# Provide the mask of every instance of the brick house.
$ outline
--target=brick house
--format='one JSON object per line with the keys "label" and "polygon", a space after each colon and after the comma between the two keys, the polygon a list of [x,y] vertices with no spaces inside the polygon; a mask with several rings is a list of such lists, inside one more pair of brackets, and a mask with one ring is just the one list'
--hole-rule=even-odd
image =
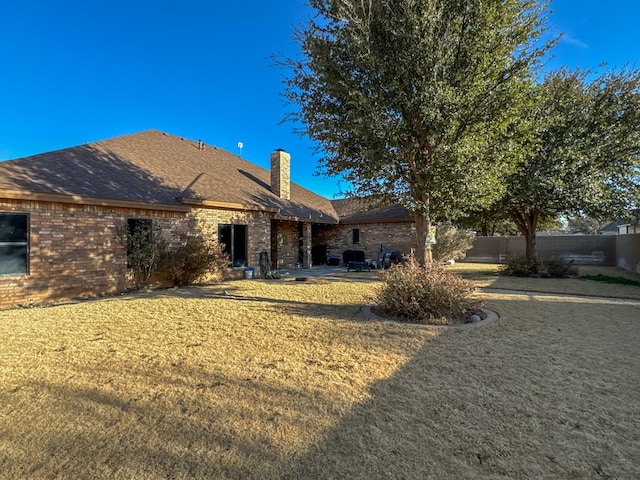
{"label": "brick house", "polygon": [[0,308],[66,298],[119,292],[127,288],[127,268],[126,251],[115,239],[116,224],[151,222],[169,242],[176,242],[188,232],[199,231],[204,237],[216,238],[224,245],[232,260],[231,271],[244,272],[244,266],[258,266],[260,253],[266,251],[274,268],[292,268],[298,264],[306,268],[326,260],[326,255],[339,255],[347,248],[364,250],[368,257],[375,258],[381,244],[404,251],[410,248],[413,221],[402,212],[388,210],[354,213],[352,203],[324,198],[290,181],[290,155],[281,150],[272,152],[269,171],[221,149],[154,130],[143,132],[10,161],[0,162]]}

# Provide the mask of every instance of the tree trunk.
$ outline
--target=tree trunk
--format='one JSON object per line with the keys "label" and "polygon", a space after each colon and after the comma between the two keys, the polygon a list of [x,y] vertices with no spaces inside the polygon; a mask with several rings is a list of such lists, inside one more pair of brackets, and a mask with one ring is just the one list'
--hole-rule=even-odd
{"label": "tree trunk", "polygon": [[525,240],[526,244],[525,251],[526,258],[531,260],[535,260],[536,256],[536,234],[535,230],[531,231],[527,231],[525,235]]}
{"label": "tree trunk", "polygon": [[511,216],[519,231],[525,238],[526,245],[525,252],[527,259],[534,260],[536,259],[536,235],[537,223],[539,216],[539,212],[536,211],[532,212],[528,212],[512,211]]}
{"label": "tree trunk", "polygon": [[419,264],[423,266],[432,263],[433,260],[432,255],[431,244],[427,242],[428,235],[431,225],[429,214],[415,213],[415,221],[417,241],[416,259]]}

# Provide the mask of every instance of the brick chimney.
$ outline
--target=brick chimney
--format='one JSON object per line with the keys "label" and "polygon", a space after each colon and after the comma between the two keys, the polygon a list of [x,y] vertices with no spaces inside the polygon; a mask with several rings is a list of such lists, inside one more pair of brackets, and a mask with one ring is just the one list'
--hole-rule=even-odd
{"label": "brick chimney", "polygon": [[278,149],[270,155],[271,191],[276,195],[285,200],[290,200],[290,155],[281,149]]}

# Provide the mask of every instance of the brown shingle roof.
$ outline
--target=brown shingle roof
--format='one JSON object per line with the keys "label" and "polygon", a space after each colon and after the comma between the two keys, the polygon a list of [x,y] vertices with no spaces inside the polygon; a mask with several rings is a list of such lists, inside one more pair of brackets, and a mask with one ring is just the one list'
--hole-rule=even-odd
{"label": "brown shingle roof", "polygon": [[340,219],[340,223],[350,224],[357,223],[403,222],[414,221],[412,214],[406,208],[399,205],[389,205],[377,203],[373,200],[369,200],[360,198],[343,199],[333,200],[332,203]]}
{"label": "brown shingle roof", "polygon": [[270,178],[269,171],[224,150],[208,145],[200,149],[197,141],[189,140],[155,130],[148,131],[0,163],[0,190],[16,190],[37,193],[83,196],[109,200],[130,201],[173,206],[189,203],[216,203],[242,205],[248,208],[267,209],[276,212],[279,218],[308,218],[315,221],[336,223],[338,217],[331,201],[295,184],[291,183],[291,201],[282,200],[270,191]]}

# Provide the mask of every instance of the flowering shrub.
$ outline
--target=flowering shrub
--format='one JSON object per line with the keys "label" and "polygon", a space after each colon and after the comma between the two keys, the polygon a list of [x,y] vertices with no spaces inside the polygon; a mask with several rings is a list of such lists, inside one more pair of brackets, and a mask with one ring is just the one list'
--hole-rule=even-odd
{"label": "flowering shrub", "polygon": [[422,267],[411,258],[407,263],[393,266],[382,274],[383,285],[376,299],[376,311],[386,316],[413,323],[442,324],[460,323],[464,321],[465,315],[469,310],[478,309],[483,302],[471,298],[476,289],[472,283],[453,273],[446,271],[442,266],[435,264]]}

